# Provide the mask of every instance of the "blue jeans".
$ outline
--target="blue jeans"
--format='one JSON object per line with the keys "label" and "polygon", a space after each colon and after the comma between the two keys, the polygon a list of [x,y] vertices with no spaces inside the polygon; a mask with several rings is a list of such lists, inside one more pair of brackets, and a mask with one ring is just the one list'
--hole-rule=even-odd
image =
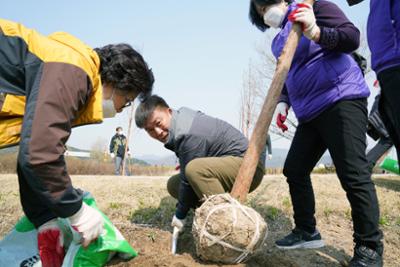
{"label": "blue jeans", "polygon": [[[116,156],[115,159],[114,164],[115,162],[115,175],[120,175],[121,171],[122,173],[123,163],[124,161],[122,157]],[[126,158],[125,160],[125,175],[128,176],[130,175],[128,168]]]}

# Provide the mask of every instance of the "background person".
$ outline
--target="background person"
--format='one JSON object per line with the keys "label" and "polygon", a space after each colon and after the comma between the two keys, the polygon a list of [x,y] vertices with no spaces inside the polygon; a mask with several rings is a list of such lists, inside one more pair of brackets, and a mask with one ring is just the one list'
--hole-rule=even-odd
{"label": "background person", "polygon": [[129,147],[127,147],[127,140],[124,134],[123,135],[123,131],[122,127],[118,127],[117,126],[115,135],[112,137],[110,142],[109,149],[111,158],[114,159],[115,169],[114,173],[116,174],[114,175],[120,175],[122,171],[124,162],[125,162],[125,175],[129,175],[129,171],[126,165],[125,150],[126,148],[128,157],[130,157],[130,154]]}

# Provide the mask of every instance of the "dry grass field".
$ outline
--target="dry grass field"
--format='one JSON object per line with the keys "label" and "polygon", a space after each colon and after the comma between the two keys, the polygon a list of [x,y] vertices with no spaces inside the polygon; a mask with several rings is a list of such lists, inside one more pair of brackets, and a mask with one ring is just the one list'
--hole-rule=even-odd
{"label": "dry grass field", "polygon": [[[185,233],[181,235],[178,246],[178,256],[170,256],[170,248],[171,230],[169,226],[175,208],[175,200],[170,197],[166,191],[166,177],[72,176],[73,184],[92,193],[96,199],[99,207],[112,221],[120,230],[125,237],[139,253],[138,257],[128,262],[113,260],[107,266],[172,266],[176,267],[207,266],[212,267],[216,265],[202,263],[195,257],[193,240],[190,233],[190,225],[188,225]],[[352,255],[352,225],[349,205],[345,195],[335,175],[313,175],[313,182],[316,198],[318,227],[326,243],[326,247],[316,250],[304,250],[280,251],[274,247],[273,242],[287,233],[292,227],[292,208],[285,179],[280,175],[274,176],[265,176],[263,183],[256,191],[249,195],[248,204],[257,210],[267,221],[269,228],[269,234],[266,245],[245,264],[235,265],[240,267],[249,266],[269,266],[278,267],[282,266],[301,267],[324,266],[345,266]],[[392,267],[400,266],[400,177],[380,175],[374,177],[380,203],[381,211],[380,225],[385,235],[385,266]],[[19,195],[16,175],[0,175],[0,239],[10,230],[22,214],[19,202]]]}

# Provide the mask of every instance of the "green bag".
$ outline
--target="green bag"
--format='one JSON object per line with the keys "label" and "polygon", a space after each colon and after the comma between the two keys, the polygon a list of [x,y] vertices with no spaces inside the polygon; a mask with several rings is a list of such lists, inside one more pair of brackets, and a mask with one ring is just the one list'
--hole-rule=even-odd
{"label": "green bag", "polygon": [[398,161],[395,160],[391,158],[387,157],[386,157],[382,163],[380,164],[380,168],[384,169],[385,170],[389,171],[396,174],[400,174]]}
{"label": "green bag", "polygon": [[[74,241],[79,236],[73,236],[73,232],[67,219],[58,219],[59,227],[63,231],[66,250],[66,254],[63,263],[62,267],[90,267],[104,266],[112,257],[116,255],[124,259],[130,259],[136,257],[137,253],[125,239],[119,231],[103,213],[99,211],[104,219],[104,229],[103,233],[97,240],[93,242],[85,249]],[[24,216],[17,223],[14,228],[4,239],[0,241],[0,266],[14,267],[40,267],[42,266],[38,252],[37,243],[37,231],[31,222]],[[83,201],[88,205],[98,210],[94,199],[89,192],[85,192]]]}

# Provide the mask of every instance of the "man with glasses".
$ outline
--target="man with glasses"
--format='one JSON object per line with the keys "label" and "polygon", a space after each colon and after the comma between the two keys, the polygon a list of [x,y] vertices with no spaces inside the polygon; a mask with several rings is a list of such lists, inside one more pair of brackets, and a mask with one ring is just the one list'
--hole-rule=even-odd
{"label": "man with glasses", "polygon": [[63,235],[57,224],[57,217],[67,218],[77,235],[81,237],[80,241],[84,247],[101,235],[103,228],[103,220],[99,212],[82,202],[83,192],[73,187],[64,159],[65,145],[72,131],[72,127],[88,124],[101,123],[104,118],[111,117],[119,112],[138,96],[142,98],[151,93],[154,78],[143,57],[128,44],[114,44],[92,49],[75,37],[65,32],[59,32],[46,36],[15,22],[0,19],[0,148],[19,144],[17,168],[22,208],[26,216],[38,230],[38,247],[43,267],[54,267],[61,266],[65,255]]}

